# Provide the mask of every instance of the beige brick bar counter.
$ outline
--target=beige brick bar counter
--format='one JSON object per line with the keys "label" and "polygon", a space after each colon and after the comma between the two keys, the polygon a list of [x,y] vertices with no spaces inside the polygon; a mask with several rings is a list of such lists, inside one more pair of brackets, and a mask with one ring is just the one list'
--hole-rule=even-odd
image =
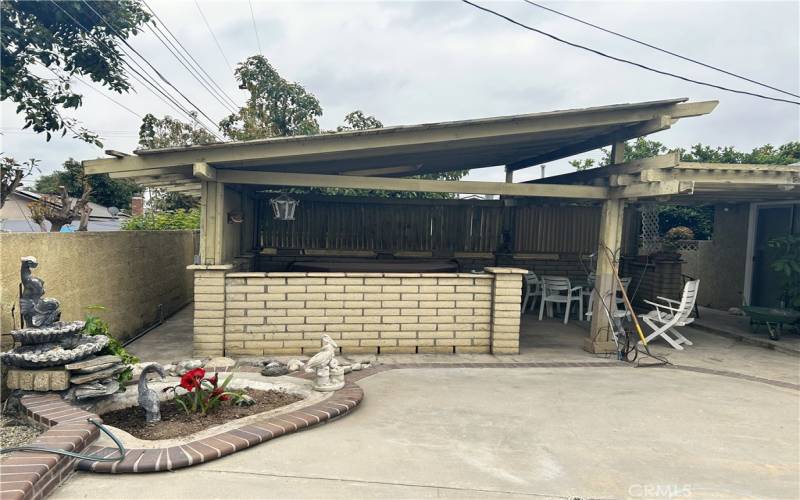
{"label": "beige brick bar counter", "polygon": [[517,353],[519,349],[519,329],[522,268],[486,268],[484,273],[345,273],[233,272],[233,266],[189,266],[195,273],[194,351],[196,356],[287,355],[317,353],[321,334],[326,333],[336,340],[343,353]]}

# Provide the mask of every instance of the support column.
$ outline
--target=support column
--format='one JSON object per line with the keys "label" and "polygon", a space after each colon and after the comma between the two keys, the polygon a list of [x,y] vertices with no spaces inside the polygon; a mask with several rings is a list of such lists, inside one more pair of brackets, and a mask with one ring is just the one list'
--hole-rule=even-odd
{"label": "support column", "polygon": [[522,277],[528,270],[516,268],[488,267],[484,271],[495,275],[492,290],[491,349],[492,354],[519,354],[519,347],[521,308]]}
{"label": "support column", "polygon": [[512,170],[507,166],[505,168],[505,182],[508,183],[513,183],[513,177],[514,171]]}
{"label": "support column", "polygon": [[202,265],[215,265],[222,264],[223,231],[225,222],[224,211],[224,184],[213,181],[201,181],[201,213],[200,260]]}
{"label": "support column", "polygon": [[233,265],[192,265],[187,268],[194,271],[194,298],[193,357],[216,357],[224,355],[225,304],[225,275],[232,270]]}
{"label": "support column", "polygon": [[612,261],[617,265],[621,244],[624,208],[624,201],[619,199],[611,199],[604,202],[601,216],[599,246],[597,252],[596,280],[595,284],[596,292],[594,298],[590,331],[590,336],[584,342],[584,349],[589,352],[596,353],[607,353],[616,351],[606,311],[606,306],[609,311],[614,311],[616,307],[615,301],[617,286]]}

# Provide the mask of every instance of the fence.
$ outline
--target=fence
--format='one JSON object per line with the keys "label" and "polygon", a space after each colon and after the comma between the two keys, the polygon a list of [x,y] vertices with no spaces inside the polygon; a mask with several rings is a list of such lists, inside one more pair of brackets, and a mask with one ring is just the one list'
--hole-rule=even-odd
{"label": "fence", "polygon": [[[541,253],[593,253],[597,248],[601,211],[597,205],[505,205],[500,201],[451,200],[361,199],[310,197],[300,199],[295,222],[280,221],[268,216],[259,218],[259,244],[261,248],[288,250],[367,251],[378,253],[429,252],[434,255],[449,256],[460,253],[508,253],[502,245],[505,237],[509,239],[512,253],[528,254]],[[630,210],[626,215],[625,248],[630,247],[630,234],[637,215]],[[260,214],[270,214],[268,200],[262,200]]]}

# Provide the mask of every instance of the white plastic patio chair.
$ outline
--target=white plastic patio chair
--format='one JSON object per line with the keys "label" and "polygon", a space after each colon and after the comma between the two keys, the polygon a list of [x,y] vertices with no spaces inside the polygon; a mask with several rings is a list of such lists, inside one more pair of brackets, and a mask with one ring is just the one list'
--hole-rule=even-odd
{"label": "white plastic patio chair", "polygon": [[530,301],[529,308],[532,310],[538,298],[541,298],[542,293],[541,288],[541,281],[533,271],[529,271],[529,273],[524,276],[524,286],[525,288],[523,302],[521,311],[523,315]]}
{"label": "white plastic patio chair", "polygon": [[[695,319],[690,317],[695,303],[699,286],[699,280],[692,280],[685,284],[680,302],[660,296],[656,297],[664,303],[658,303],[647,300],[645,302],[656,307],[656,309],[639,317],[655,331],[644,338],[648,343],[653,339],[659,336],[666,340],[674,349],[683,350],[683,344],[692,345],[694,344],[674,328],[691,324]],[[667,333],[673,333],[674,338]]]}
{"label": "white plastic patio chair", "polygon": [[578,302],[578,318],[581,319],[583,312],[583,298],[581,286],[572,287],[569,279],[565,277],[547,276],[542,276],[542,295],[540,303],[539,320],[542,320],[545,307],[546,306],[548,310],[548,317],[553,317],[552,306],[553,303],[557,303],[565,304],[565,309],[564,324],[568,324],[571,302]]}
{"label": "white plastic patio chair", "polygon": [[[596,283],[596,274],[593,270],[587,275],[587,280],[586,287],[583,288],[582,292],[584,303],[590,303],[591,305],[592,296],[594,292],[594,288]],[[589,311],[591,311],[591,306],[589,306]]]}

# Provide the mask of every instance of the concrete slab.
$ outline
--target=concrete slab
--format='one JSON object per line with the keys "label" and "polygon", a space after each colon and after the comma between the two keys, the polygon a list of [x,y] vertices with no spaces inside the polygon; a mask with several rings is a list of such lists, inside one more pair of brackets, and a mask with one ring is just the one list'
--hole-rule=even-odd
{"label": "concrete slab", "polygon": [[521,498],[526,497],[565,498],[575,496],[597,498],[683,496],[706,498],[796,498],[800,489],[800,428],[800,392],[732,378],[662,369],[620,368],[522,368],[506,369],[440,368],[391,370],[360,381],[367,395],[360,409],[342,420],[262,445],[205,465],[166,474],[110,476],[79,473],[53,494],[53,498],[142,498],[144,486],[147,498],[380,498],[472,497]]}
{"label": "concrete slab", "polygon": [[169,318],[161,325],[152,330],[139,339],[133,342],[126,347],[128,351],[140,358],[141,361],[155,361],[163,364],[178,360],[190,359],[192,355],[193,325],[193,304],[189,304]]}

